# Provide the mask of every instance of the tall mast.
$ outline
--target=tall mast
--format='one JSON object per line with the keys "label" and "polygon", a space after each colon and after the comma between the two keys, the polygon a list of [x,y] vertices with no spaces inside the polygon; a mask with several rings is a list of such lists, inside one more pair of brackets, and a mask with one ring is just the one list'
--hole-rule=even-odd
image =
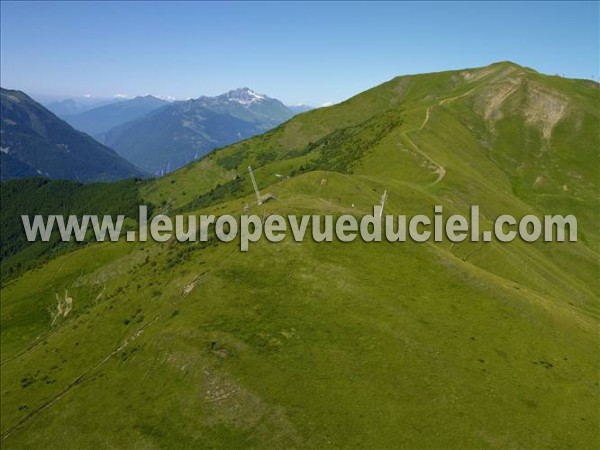
{"label": "tall mast", "polygon": [[253,186],[254,189],[256,194],[257,200],[257,204],[260,206],[262,203],[261,198],[257,185],[253,172],[250,166],[248,166],[248,171],[250,175]]}
{"label": "tall mast", "polygon": [[387,198],[387,190],[384,190],[384,192],[381,198],[381,208],[379,216],[380,218],[382,217],[384,205]]}

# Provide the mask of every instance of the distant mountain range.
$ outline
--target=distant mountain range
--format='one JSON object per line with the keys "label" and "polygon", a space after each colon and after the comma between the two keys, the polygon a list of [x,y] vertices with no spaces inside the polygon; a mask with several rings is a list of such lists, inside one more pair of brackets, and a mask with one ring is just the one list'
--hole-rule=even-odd
{"label": "distant mountain range", "polygon": [[83,96],[81,97],[69,98],[48,102],[40,101],[46,108],[61,118],[82,113],[89,110],[105,105],[118,102],[123,99],[119,97],[102,98],[87,96]]}
{"label": "distant mountain range", "polygon": [[[89,134],[99,141],[113,148],[122,156],[137,166],[157,175],[162,175],[198,158],[213,149],[259,134],[276,126],[295,115],[313,109],[307,105],[286,106],[280,101],[258,93],[248,88],[240,88],[215,97],[203,96],[199,98],[171,103],[165,100],[149,95],[126,100],[106,100],[82,98],[69,99],[50,104],[61,117],[75,128]],[[101,104],[89,108],[93,100]]]}
{"label": "distant mountain range", "polygon": [[284,122],[294,116],[295,112],[280,101],[255,92],[248,88],[240,88],[216,97],[203,97],[186,101],[173,102],[155,110],[139,118],[111,129],[103,135],[104,143],[117,151],[121,155],[137,166],[148,172],[159,175],[176,169],[204,155],[212,150],[262,133]]}
{"label": "distant mountain range", "polygon": [[303,104],[299,104],[301,105],[288,105],[289,109],[296,114],[297,114],[309,111],[313,109],[314,109],[314,107],[309,105]]}
{"label": "distant mountain range", "polygon": [[101,144],[86,134],[75,129],[21,91],[0,89],[1,96],[0,169],[0,180],[39,175],[51,178],[76,180],[84,182],[99,181],[109,181],[126,178],[142,176],[143,172],[122,158],[111,149]]}
{"label": "distant mountain range", "polygon": [[[43,175],[51,178],[74,179],[82,181],[110,180],[140,175],[144,172],[156,175],[162,175],[183,166],[213,150],[265,132],[286,121],[297,114],[313,108],[307,105],[286,106],[280,101],[246,88],[240,88],[215,97],[202,96],[196,99],[172,102],[149,95],[132,99],[85,97],[72,98],[49,103],[46,108],[20,91],[3,90],[2,179]],[[116,156],[111,149],[141,171],[116,159],[105,169],[100,169],[107,155]],[[65,142],[76,137],[77,156],[70,153],[74,143]],[[90,152],[105,154],[101,159],[84,157]],[[44,130],[35,129],[39,122],[44,123]],[[40,121],[31,117],[41,117]]]}
{"label": "distant mountain range", "polygon": [[102,142],[102,134],[115,127],[143,116],[152,111],[168,104],[170,102],[149,95],[142,97],[138,97],[131,99],[103,105],[74,115],[66,115],[62,117],[76,129],[83,131],[93,136]]}

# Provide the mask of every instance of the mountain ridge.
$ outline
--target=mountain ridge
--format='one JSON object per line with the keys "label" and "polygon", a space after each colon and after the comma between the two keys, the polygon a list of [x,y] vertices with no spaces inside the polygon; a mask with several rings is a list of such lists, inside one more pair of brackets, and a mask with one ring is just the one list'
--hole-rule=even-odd
{"label": "mountain ridge", "polygon": [[169,102],[150,95],[145,95],[96,107],[76,115],[66,115],[62,118],[72,126],[77,129],[97,138],[102,143],[102,135],[115,127],[140,117],[156,109],[169,104]]}
{"label": "mountain ridge", "polygon": [[[123,178],[144,176],[144,173],[119,156],[111,149],[97,142],[85,133],[79,132],[21,91],[1,89],[1,116],[2,124],[1,141],[2,153],[11,156],[11,161],[3,156],[2,179],[10,179],[20,175],[33,173],[51,178],[70,179],[86,182],[115,180]],[[21,165],[15,173],[14,159],[19,160]],[[28,166],[27,171],[22,165]]]}
{"label": "mountain ridge", "polygon": [[212,150],[255,135],[270,129],[291,118],[295,114],[280,101],[255,92],[247,88],[241,88],[213,97],[203,96],[185,101],[175,101],[143,116],[113,128],[104,134],[104,142],[136,165],[154,174],[162,175],[202,156]]}
{"label": "mountain ridge", "polygon": [[[178,447],[192,442],[198,447],[343,448],[591,448],[598,438],[598,284],[599,256],[597,178],[600,119],[597,84],[545,75],[503,63],[486,67],[398,77],[336,105],[304,113],[263,134],[215,151],[161,178],[141,182],[137,194],[159,214],[275,214],[368,215],[386,189],[385,214],[433,214],[435,204],[443,207],[443,214],[469,214],[470,205],[480,205],[481,229],[488,229],[499,214],[577,214],[579,243],[480,242],[295,242],[290,237],[279,243],[255,242],[247,253],[238,252],[238,242],[105,243],[89,245],[60,255],[2,286],[2,411],[0,429],[6,448],[115,446]],[[258,206],[246,167],[252,166],[259,190],[274,193],[277,199]],[[59,317],[55,312],[70,297],[73,311]],[[63,433],[68,428],[85,429],[87,433]]]}

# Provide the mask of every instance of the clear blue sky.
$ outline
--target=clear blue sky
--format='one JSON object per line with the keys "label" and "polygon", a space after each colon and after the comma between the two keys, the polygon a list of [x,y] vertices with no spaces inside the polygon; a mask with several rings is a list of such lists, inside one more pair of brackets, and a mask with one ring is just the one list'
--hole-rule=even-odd
{"label": "clear blue sky", "polygon": [[1,86],[40,95],[75,96],[87,94],[98,96],[155,94],[183,99],[203,95],[215,95],[237,87],[247,86],[291,104],[337,102],[398,75],[479,66],[502,60],[510,60],[542,72],[582,78],[599,77],[599,32],[600,12],[599,3],[554,2],[506,3],[478,2],[397,3],[387,2],[271,3],[113,2],[1,2]]}

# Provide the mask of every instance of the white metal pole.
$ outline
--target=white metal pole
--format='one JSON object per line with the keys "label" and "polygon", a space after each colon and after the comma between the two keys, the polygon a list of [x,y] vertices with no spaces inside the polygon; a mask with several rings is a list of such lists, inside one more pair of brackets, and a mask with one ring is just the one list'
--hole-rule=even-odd
{"label": "white metal pole", "polygon": [[384,190],[384,192],[381,198],[381,208],[379,216],[380,218],[382,217],[384,205],[387,198],[387,190]]}
{"label": "white metal pole", "polygon": [[256,194],[257,200],[257,204],[260,206],[262,203],[260,195],[255,178],[252,170],[250,166],[248,166],[248,171],[250,175],[253,186],[254,189]]}

